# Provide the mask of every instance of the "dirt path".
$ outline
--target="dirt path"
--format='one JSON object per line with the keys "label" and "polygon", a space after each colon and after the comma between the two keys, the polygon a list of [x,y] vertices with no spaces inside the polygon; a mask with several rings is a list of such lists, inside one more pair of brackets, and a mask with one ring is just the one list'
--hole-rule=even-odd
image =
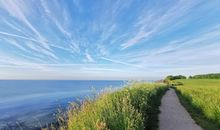
{"label": "dirt path", "polygon": [[159,116],[159,130],[203,130],[201,127],[196,124],[189,114],[185,109],[180,103],[178,98],[174,90],[175,89],[172,89],[168,90],[162,99],[160,110],[161,112]]}

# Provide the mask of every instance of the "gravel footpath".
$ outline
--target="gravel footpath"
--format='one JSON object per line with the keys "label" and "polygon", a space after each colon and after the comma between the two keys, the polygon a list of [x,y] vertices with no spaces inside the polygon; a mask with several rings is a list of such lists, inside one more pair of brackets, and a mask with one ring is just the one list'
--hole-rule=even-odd
{"label": "gravel footpath", "polygon": [[200,126],[199,127],[191,117],[184,107],[181,105],[177,96],[174,89],[169,89],[163,97],[161,102],[159,119],[159,130],[203,130]]}

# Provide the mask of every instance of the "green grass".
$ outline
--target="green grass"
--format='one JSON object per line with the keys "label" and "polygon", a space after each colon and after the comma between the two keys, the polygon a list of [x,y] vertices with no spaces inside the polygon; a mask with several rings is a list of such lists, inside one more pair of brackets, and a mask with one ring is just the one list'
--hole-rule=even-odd
{"label": "green grass", "polygon": [[218,79],[188,79],[186,80],[176,80],[183,83],[183,85],[178,86],[177,85],[176,90],[181,102],[189,112],[196,122],[206,130],[220,130],[220,80]]}
{"label": "green grass", "polygon": [[100,94],[95,100],[85,100],[82,105],[78,105],[73,103],[72,107],[68,112],[68,119],[66,125],[68,126],[63,126],[63,129],[74,130],[133,130],[142,130],[146,129],[149,130],[153,130],[157,129],[159,108],[160,102],[163,95],[167,89],[166,85],[162,84],[135,83],[127,87],[122,89],[115,92],[108,92]]}

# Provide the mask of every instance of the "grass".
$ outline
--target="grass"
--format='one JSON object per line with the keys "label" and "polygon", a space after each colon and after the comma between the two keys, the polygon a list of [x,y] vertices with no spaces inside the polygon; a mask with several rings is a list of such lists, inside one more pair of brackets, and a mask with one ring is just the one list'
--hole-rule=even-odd
{"label": "grass", "polygon": [[106,92],[99,95],[95,100],[91,99],[86,100],[80,105],[72,102],[71,108],[67,113],[68,118],[66,123],[59,129],[78,130],[142,130],[146,129],[149,130],[153,130],[157,129],[159,108],[160,103],[161,99],[167,88],[165,84],[155,84],[139,83],[135,83],[120,90],[113,92]]}
{"label": "grass", "polygon": [[197,123],[206,130],[220,130],[220,80],[218,79],[189,79],[185,80],[176,80],[183,83],[183,85],[178,86],[177,85],[176,90],[181,102],[185,107]]}

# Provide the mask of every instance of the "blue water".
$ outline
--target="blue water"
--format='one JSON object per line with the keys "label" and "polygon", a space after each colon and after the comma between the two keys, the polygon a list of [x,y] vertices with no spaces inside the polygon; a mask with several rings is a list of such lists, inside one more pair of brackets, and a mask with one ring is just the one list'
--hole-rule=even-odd
{"label": "blue water", "polygon": [[103,89],[108,87],[115,88],[119,88],[124,86],[124,81],[105,81],[101,80],[101,81],[97,80],[93,81],[75,80],[0,80],[0,129],[21,129],[19,128],[28,129],[33,129],[41,127],[48,123],[54,122],[55,118],[54,113],[56,113],[56,110],[61,107],[67,107],[69,102],[84,98],[98,92]]}

